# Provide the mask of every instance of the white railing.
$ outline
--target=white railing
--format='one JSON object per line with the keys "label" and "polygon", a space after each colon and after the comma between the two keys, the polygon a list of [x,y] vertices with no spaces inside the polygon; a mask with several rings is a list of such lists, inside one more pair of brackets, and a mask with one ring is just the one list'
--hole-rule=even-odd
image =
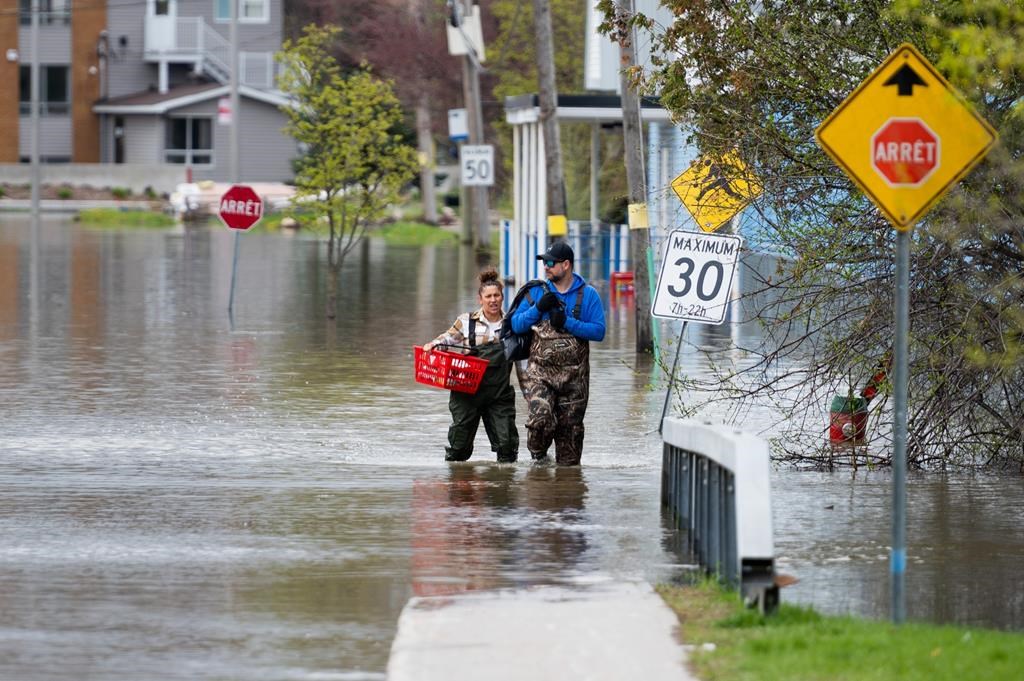
{"label": "white railing", "polygon": [[201,17],[192,17],[188,18],[177,18],[175,29],[174,51],[189,54],[196,54],[202,52],[203,38],[203,30],[206,24]]}
{"label": "white railing", "polygon": [[[231,42],[200,17],[179,17],[174,21],[174,37],[161,33],[161,38],[167,38],[167,42],[158,46],[151,44],[146,46],[146,57],[152,59],[178,59],[196,62],[197,66],[221,83],[227,83],[231,75]],[[274,86],[275,63],[271,52],[239,52],[240,84],[268,90]]]}
{"label": "white railing", "polygon": [[671,418],[665,420],[663,431],[662,504],[667,510],[674,527],[682,533],[686,548],[708,572],[717,575],[727,583],[739,587],[746,600],[771,610],[778,601],[778,590],[775,585],[770,486],[770,463],[768,445],[763,439],[725,426],[715,426],[691,420]]}
{"label": "white railing", "polygon": [[231,59],[231,43],[199,17],[199,21],[203,24],[203,34],[202,53],[204,60],[209,62],[214,66],[214,70],[223,75],[224,81],[230,78],[231,71],[230,67]]}
{"label": "white railing", "polygon": [[273,55],[269,52],[239,52],[240,82],[256,88],[268,89],[274,86],[274,62]]}

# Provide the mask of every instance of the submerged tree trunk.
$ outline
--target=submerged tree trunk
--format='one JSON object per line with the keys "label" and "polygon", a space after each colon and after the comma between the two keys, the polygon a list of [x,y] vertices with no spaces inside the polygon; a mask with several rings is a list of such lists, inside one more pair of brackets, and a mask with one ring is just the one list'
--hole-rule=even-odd
{"label": "submerged tree trunk", "polygon": [[422,164],[420,172],[421,197],[423,205],[423,220],[430,224],[437,224],[438,218],[436,199],[434,163],[434,147],[431,128],[431,117],[427,93],[423,93],[418,98],[415,109],[415,116],[418,145]]}
{"label": "submerged tree trunk", "polygon": [[340,265],[340,258],[338,252],[338,240],[336,239],[334,227],[332,219],[328,244],[328,264],[325,297],[325,311],[327,319],[333,319],[336,317],[337,302],[337,293]]}
{"label": "submerged tree trunk", "polygon": [[339,268],[331,264],[328,269],[327,275],[326,296],[326,317],[333,320],[336,316],[337,302],[337,292],[339,277]]}

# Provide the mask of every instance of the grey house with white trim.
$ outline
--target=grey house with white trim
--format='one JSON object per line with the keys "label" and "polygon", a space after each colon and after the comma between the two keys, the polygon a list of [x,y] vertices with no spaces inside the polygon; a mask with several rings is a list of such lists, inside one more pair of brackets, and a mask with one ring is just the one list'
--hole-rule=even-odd
{"label": "grey house with white trim", "polygon": [[[230,181],[229,143],[231,126],[228,102],[231,61],[229,0],[159,0],[119,1],[51,0],[40,3],[41,153],[43,162],[182,165],[182,179]],[[276,66],[273,54],[280,49],[283,35],[283,0],[237,0],[239,13],[240,129],[240,172],[242,181],[288,181],[293,178],[292,161],[299,155],[296,143],[281,131],[287,121],[280,109],[287,101],[275,87]],[[18,128],[0,144],[0,162],[28,161],[30,143],[28,101],[31,42],[29,0],[20,0],[20,15],[0,21],[0,41],[15,45],[22,61],[3,65],[9,70],[18,69],[18,108],[0,106],[0,129]]]}
{"label": "grey house with white trim", "polygon": [[[229,0],[146,0],[145,5],[123,4],[109,14],[107,42],[109,66],[104,98],[92,108],[101,118],[101,161],[112,163],[160,163],[185,165],[193,180],[230,180],[230,123],[220,120],[230,117],[228,102],[231,57]],[[289,181],[293,176],[292,161],[298,154],[295,142],[281,131],[286,119],[279,109],[287,100],[274,88],[275,66],[273,56],[282,43],[283,0],[238,0],[240,86],[240,172],[242,181]]]}

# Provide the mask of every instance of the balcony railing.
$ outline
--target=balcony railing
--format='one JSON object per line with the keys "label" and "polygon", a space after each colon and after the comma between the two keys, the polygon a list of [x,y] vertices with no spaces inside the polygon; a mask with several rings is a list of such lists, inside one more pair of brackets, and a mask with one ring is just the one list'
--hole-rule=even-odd
{"label": "balcony railing", "polygon": [[[206,73],[219,82],[227,83],[231,76],[231,46],[229,41],[200,17],[180,17],[175,20],[173,38],[156,48],[151,45],[146,45],[146,56],[150,59],[167,59],[194,62],[198,69]],[[274,86],[275,63],[271,52],[239,52],[240,84],[267,90]]]}

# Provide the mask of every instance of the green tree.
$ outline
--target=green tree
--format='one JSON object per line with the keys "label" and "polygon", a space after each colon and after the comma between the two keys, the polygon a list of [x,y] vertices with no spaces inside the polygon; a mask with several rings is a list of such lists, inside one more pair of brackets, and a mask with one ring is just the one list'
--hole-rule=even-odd
{"label": "green tree", "polygon": [[388,206],[398,200],[402,188],[414,175],[418,167],[415,150],[403,142],[397,130],[403,119],[402,111],[389,83],[377,78],[364,66],[344,75],[331,52],[332,43],[341,31],[335,27],[318,27],[309,25],[298,39],[286,41],[278,57],[282,66],[279,86],[293,101],[284,111],[289,119],[285,130],[294,137],[304,150],[296,172],[294,205],[327,225],[328,275],[326,293],[326,313],[328,318],[335,318],[339,273],[346,255],[364,237],[367,227],[383,217]]}
{"label": "green tree", "polygon": [[[535,44],[533,40],[533,5],[525,0],[494,0],[488,8],[498,23],[498,30],[488,54],[488,69],[496,78],[494,89],[495,99],[503,103],[506,97],[538,92]],[[556,83],[560,94],[580,93],[583,89],[585,14],[579,0],[551,0],[552,29],[554,36]],[[561,137],[569,219],[589,219],[590,124],[561,124]],[[622,138],[620,132],[602,134],[599,184],[602,200],[601,215],[609,214],[617,198],[625,194],[625,172],[620,160],[622,156]],[[501,146],[505,173],[511,173],[512,137],[510,127],[500,118],[493,123]]]}
{"label": "green tree", "polygon": [[[916,226],[912,234],[909,445],[911,465],[1024,465],[1024,167],[1019,160],[1024,140],[1024,57],[1018,47],[1024,34],[1024,4],[1019,0],[766,0],[723,3],[711,0],[665,0],[677,19],[663,28],[642,17],[616,16],[611,0],[603,0],[608,32],[633,24],[650,33],[660,50],[652,72],[634,74],[644,89],[660,92],[662,104],[687,125],[691,141],[708,155],[736,149],[765,189],[745,214],[742,228],[747,237],[793,259],[762,279],[760,296],[748,302],[751,316],[763,324],[765,343],[743,349],[694,386],[738,409],[746,400],[772,401],[788,416],[788,431],[776,442],[792,459],[821,458],[823,406],[849,382],[859,389],[889,349],[893,332],[894,229],[814,142],[814,129],[901,41],[913,42],[1001,133],[1000,145]],[[888,462],[888,447],[873,447],[879,462]]]}

